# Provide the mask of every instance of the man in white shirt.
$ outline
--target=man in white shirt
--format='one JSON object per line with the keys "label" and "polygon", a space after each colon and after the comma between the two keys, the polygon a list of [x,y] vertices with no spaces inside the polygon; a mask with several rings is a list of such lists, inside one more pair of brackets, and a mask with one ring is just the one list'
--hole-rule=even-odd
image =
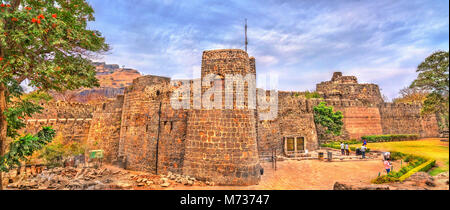
{"label": "man in white shirt", "polygon": [[340,146],[341,150],[341,154],[344,155],[345,153],[345,146],[343,142],[341,142]]}
{"label": "man in white shirt", "polygon": [[367,149],[365,145],[364,144],[361,148],[362,157],[364,160],[365,156],[366,150]]}

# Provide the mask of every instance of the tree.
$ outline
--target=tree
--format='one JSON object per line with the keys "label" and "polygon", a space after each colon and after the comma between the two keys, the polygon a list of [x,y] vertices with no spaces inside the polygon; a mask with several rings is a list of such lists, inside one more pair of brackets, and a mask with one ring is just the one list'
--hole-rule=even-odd
{"label": "tree", "polygon": [[[98,86],[98,82],[95,76],[95,68],[89,59],[98,53],[106,52],[109,48],[99,31],[91,30],[87,28],[88,21],[94,21],[94,9],[84,0],[12,0],[8,1],[1,1],[0,10],[0,133],[0,156],[4,155],[4,145],[7,137],[18,138],[16,130],[23,128],[23,117],[39,111],[39,105],[22,101],[21,96],[24,90],[19,86],[26,78],[30,81],[29,85],[41,91],[53,90],[60,91],[78,89],[76,88]],[[13,101],[16,107],[12,107]]]}
{"label": "tree", "polygon": [[342,112],[338,111],[334,112],[332,106],[326,106],[326,102],[320,102],[320,104],[316,106],[315,105],[313,109],[314,111],[314,121],[316,125],[318,125],[322,126],[326,128],[326,133],[331,133],[336,136],[337,136],[341,135],[341,131],[343,126],[343,116]]}
{"label": "tree", "polygon": [[402,89],[401,89],[399,93],[400,93],[400,97],[398,98],[393,99],[393,102],[396,103],[423,103],[430,92],[417,87],[406,87]]}
{"label": "tree", "polygon": [[449,129],[449,52],[443,51],[437,51],[429,56],[418,66],[416,71],[419,73],[417,79],[413,81],[410,87],[413,88],[420,88],[430,92],[426,97],[423,103],[422,114],[432,114],[437,113],[441,120],[440,124],[442,128]]}

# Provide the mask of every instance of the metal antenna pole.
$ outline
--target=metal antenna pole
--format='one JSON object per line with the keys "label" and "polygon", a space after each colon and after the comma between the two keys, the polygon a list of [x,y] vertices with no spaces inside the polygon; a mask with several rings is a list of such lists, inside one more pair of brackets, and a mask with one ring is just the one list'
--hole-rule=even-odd
{"label": "metal antenna pole", "polygon": [[245,19],[245,52],[247,52],[247,47],[248,43],[247,36],[247,19]]}

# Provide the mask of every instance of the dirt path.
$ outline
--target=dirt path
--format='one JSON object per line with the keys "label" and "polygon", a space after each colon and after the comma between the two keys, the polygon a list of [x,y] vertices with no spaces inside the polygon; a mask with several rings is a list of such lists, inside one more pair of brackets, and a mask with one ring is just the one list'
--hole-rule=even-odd
{"label": "dirt path", "polygon": [[[265,168],[265,173],[262,177],[260,184],[252,186],[198,186],[186,187],[182,185],[176,185],[168,188],[168,189],[205,190],[331,190],[336,181],[347,181],[368,183],[377,176],[379,172],[384,173],[382,160],[358,161],[345,161],[327,162],[315,160],[306,160],[302,161],[288,160],[279,162],[278,163],[276,172],[271,167],[271,163],[263,163],[263,167]],[[395,169],[400,167],[399,163],[394,163]]]}

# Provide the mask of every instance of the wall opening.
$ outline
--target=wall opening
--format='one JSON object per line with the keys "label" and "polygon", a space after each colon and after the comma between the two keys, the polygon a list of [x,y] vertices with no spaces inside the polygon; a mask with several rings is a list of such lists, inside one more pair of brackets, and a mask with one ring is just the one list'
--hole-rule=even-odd
{"label": "wall opening", "polygon": [[285,155],[289,156],[290,155],[294,155],[298,153],[305,153],[305,137],[295,136],[287,136],[285,137],[284,138],[284,147]]}

